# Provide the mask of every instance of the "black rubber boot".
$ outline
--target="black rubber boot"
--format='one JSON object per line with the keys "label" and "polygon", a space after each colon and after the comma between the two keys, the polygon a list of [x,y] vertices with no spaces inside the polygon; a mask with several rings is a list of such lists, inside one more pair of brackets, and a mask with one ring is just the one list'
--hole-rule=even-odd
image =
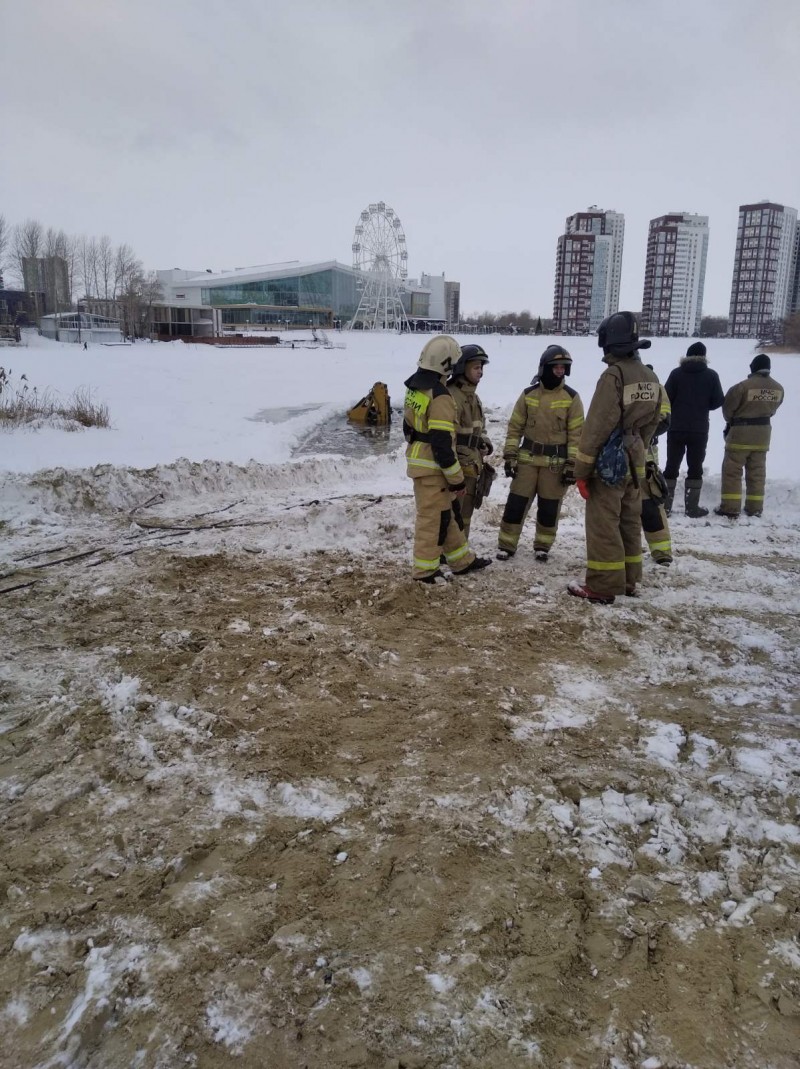
{"label": "black rubber boot", "polygon": [[475,557],[475,559],[465,568],[453,573],[454,576],[459,576],[471,573],[489,566],[492,564],[492,559],[481,557]]}
{"label": "black rubber boot", "polygon": [[413,581],[426,584],[435,584],[437,579],[445,579],[446,577],[440,569],[436,569],[433,573],[427,576],[417,578]]}
{"label": "black rubber boot", "polygon": [[676,487],[677,479],[666,479],[667,492],[664,498],[663,504],[667,516],[671,515]]}
{"label": "black rubber boot", "polygon": [[702,518],[708,515],[708,509],[701,507],[699,503],[702,484],[702,479],[693,480],[687,479],[685,482],[685,516],[692,518]]}

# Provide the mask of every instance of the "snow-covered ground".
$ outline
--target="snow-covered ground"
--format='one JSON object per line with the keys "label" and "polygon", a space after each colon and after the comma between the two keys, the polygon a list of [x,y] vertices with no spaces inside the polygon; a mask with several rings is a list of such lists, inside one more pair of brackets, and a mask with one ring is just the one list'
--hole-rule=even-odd
{"label": "snow-covered ground", "polygon": [[[676,561],[668,571],[647,561],[641,597],[600,609],[567,597],[565,583],[583,572],[583,512],[578,494],[569,492],[551,562],[535,564],[527,531],[517,558],[466,580],[423,590],[408,581],[413,507],[398,434],[367,439],[343,424],[343,410],[382,380],[397,407],[424,338],[347,334],[345,349],[293,348],[226,349],[180,344],[79,349],[30,336],[28,348],[0,351],[0,364],[65,397],[83,385],[110,408],[111,429],[0,431],[0,548],[3,662],[0,672],[0,786],[7,810],[0,861],[5,907],[0,925],[0,1011],[9,1066],[283,1065],[444,1066],[795,1067],[800,1009],[800,748],[798,740],[799,355],[772,357],[788,398],[774,421],[763,519],[672,519]],[[549,339],[484,337],[490,360],[481,389],[495,445],[501,447],[508,414]],[[595,338],[566,339],[575,361],[570,382],[588,402],[602,366]],[[751,343],[711,340],[708,355],[725,388],[747,375]],[[500,479],[472,528],[476,549],[492,553],[507,483]],[[718,503],[722,417],[713,413],[703,503]],[[657,339],[647,355],[663,381],[689,342]]]}
{"label": "snow-covered ground", "polygon": [[[346,342],[346,349],[302,348],[302,335],[285,335],[298,347],[219,348],[172,343],[125,346],[91,346],[85,352],[76,345],[60,344],[27,331],[28,348],[0,350],[0,363],[28,376],[29,386],[50,387],[65,396],[83,384],[111,408],[112,430],[67,436],[58,431],[5,435],[0,440],[0,470],[30,472],[47,468],[89,468],[101,463],[143,468],[179,460],[278,463],[290,460],[294,446],[317,425],[358,400],[376,380],[387,383],[394,406],[402,404],[404,379],[412,373],[424,337],[330,332],[334,343]],[[539,354],[551,340],[566,345],[575,359],[569,383],[581,393],[587,405],[603,365],[595,338],[523,338],[494,335],[459,339],[483,344],[490,358],[479,394],[501,422],[536,371]],[[774,422],[769,469],[771,479],[795,479],[794,450],[800,362],[796,356],[773,356],[773,374],[787,389],[787,402]],[[751,341],[709,340],[709,364],[717,370],[725,389],[746,376],[754,351]],[[663,382],[685,352],[688,339],[656,339],[645,355]],[[713,412],[707,466],[711,477],[719,474],[722,457],[722,416]],[[263,423],[258,414],[265,410],[306,407],[313,409],[278,423]]]}

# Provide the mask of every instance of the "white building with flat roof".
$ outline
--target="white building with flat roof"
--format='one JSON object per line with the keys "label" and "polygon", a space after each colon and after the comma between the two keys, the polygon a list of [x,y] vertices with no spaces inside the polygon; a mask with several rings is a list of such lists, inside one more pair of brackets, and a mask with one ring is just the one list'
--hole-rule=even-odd
{"label": "white building with flat roof", "polygon": [[252,266],[217,272],[175,269],[156,272],[164,294],[164,303],[174,306],[206,306],[220,309],[223,327],[267,326],[274,328],[338,326],[352,318],[358,304],[358,285],[362,278],[361,273],[334,260],[318,262],[294,261]]}
{"label": "white building with flat roof", "polygon": [[42,316],[39,322],[39,327],[42,335],[57,341],[79,343],[119,344],[124,340],[120,322],[115,319],[82,311],[54,313]]}

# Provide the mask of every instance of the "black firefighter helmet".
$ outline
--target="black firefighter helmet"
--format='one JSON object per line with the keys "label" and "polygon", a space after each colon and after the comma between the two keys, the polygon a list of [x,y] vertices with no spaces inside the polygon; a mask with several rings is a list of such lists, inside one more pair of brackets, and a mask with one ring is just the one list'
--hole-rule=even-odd
{"label": "black firefighter helmet", "polygon": [[602,321],[598,329],[598,344],[606,354],[619,355],[632,355],[636,350],[648,348],[652,345],[649,339],[639,340],[638,327],[638,321],[634,313],[627,311],[612,314]]}
{"label": "black firefighter helmet", "polygon": [[571,370],[572,358],[569,352],[563,347],[557,344],[549,344],[541,355],[539,363],[539,375],[548,365],[563,364],[565,368],[565,375],[569,375]]}
{"label": "black firefighter helmet", "polygon": [[451,378],[465,375],[467,364],[472,361],[480,361],[482,366],[489,362],[489,358],[484,349],[479,344],[469,344],[461,347],[461,354],[451,373]]}

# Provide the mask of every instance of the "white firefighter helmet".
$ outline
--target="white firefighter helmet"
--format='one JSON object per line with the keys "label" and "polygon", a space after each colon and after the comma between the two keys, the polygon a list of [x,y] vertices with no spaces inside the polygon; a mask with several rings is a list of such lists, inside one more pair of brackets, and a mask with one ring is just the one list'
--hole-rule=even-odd
{"label": "white firefighter helmet", "polygon": [[440,375],[449,373],[461,357],[461,349],[458,343],[453,337],[446,335],[437,335],[429,340],[423,348],[418,361],[418,367],[430,370]]}

